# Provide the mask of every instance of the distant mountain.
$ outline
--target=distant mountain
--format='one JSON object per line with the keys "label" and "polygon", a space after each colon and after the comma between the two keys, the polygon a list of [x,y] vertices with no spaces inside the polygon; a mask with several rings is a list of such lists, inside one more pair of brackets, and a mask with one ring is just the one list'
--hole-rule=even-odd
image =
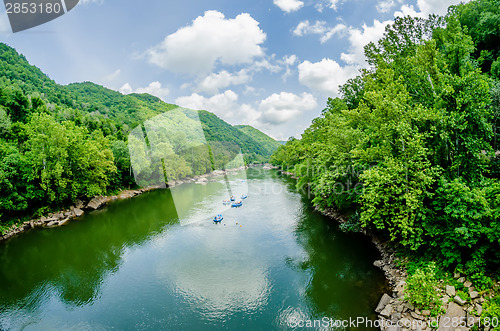
{"label": "distant mountain", "polygon": [[[38,68],[30,64],[25,57],[6,44],[0,43],[0,86],[9,86],[20,89],[27,96],[38,96],[45,101],[52,112],[56,113],[58,118],[73,120],[78,124],[86,126],[92,131],[99,128],[107,136],[114,136],[121,140],[126,140],[126,137],[134,127],[155,116],[178,107],[176,105],[167,103],[156,97],[148,94],[134,94],[124,95],[118,92],[90,82],[74,83],[65,86],[57,84]],[[232,126],[208,111],[200,111],[199,116],[208,141],[229,142],[240,147],[248,162],[259,162],[266,161],[279,145],[276,141],[262,132],[250,126]]]}
{"label": "distant mountain", "polygon": [[236,125],[235,127],[245,134],[250,137],[255,141],[258,142],[262,149],[262,152],[266,154],[268,153],[271,154],[278,149],[281,144],[275,140],[264,133],[253,127],[249,125]]}

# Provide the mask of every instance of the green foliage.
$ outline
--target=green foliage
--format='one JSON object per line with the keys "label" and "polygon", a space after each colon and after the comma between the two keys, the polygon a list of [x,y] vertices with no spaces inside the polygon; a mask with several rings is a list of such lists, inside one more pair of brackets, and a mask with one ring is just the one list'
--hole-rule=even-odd
{"label": "green foliage", "polygon": [[365,55],[372,69],[347,82],[340,90],[342,97],[328,100],[327,107],[303,134],[301,139],[291,139],[271,156],[272,162],[300,177],[298,185],[309,185],[314,193],[313,203],[321,208],[331,207],[341,211],[358,211],[360,225],[419,255],[439,260],[446,267],[462,266],[465,274],[481,289],[492,283],[487,275],[500,266],[500,181],[499,131],[500,99],[499,65],[500,49],[500,6],[497,0],[476,0],[450,8],[446,17],[431,16],[427,19],[406,17],[396,19],[378,42],[369,44],[365,49]]}
{"label": "green foliage", "polygon": [[[483,311],[481,317],[481,319],[482,323],[480,324],[487,326],[486,323],[490,323],[495,320],[495,325],[499,326],[498,325],[499,320],[500,322],[500,295],[499,297],[498,295],[494,297],[486,300],[483,304]],[[497,330],[498,330],[498,327],[493,328]]]}
{"label": "green foliage", "polygon": [[[136,184],[131,165],[130,144],[137,144],[139,165],[147,169],[145,176],[174,180],[192,175],[199,175],[211,170],[232,166],[231,162],[241,150],[244,154],[244,162],[266,162],[279,144],[263,133],[251,127],[233,127],[207,111],[197,112],[186,109],[182,115],[170,111],[178,107],[147,94],[135,94],[125,95],[89,82],[71,84],[67,86],[58,85],[37,68],[29,64],[26,58],[7,45],[0,42],[0,161],[0,228],[6,229],[5,225],[30,216],[37,216],[72,202],[77,198],[90,197]],[[133,138],[129,142],[129,134],[137,127],[142,131],[140,125],[153,118],[150,127],[149,138],[160,142],[154,151],[137,143]],[[176,129],[167,134],[161,125]],[[197,119],[201,120],[204,131],[194,129],[200,127]],[[190,137],[186,132],[197,132],[196,137]],[[162,116],[169,113],[175,115]]]}
{"label": "green foliage", "polygon": [[425,267],[418,268],[407,278],[405,299],[421,310],[427,309],[432,311],[433,315],[437,315],[441,309],[441,305],[437,291],[438,283],[436,275],[436,267],[434,264],[430,264]]}

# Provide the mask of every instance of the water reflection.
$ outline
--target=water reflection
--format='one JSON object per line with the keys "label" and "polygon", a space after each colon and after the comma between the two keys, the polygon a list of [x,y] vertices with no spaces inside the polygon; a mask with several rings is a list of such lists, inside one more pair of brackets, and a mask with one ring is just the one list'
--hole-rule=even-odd
{"label": "water reflection", "polygon": [[[0,311],[6,307],[21,307],[26,310],[33,311],[43,304],[42,300],[47,297],[47,293],[58,293],[62,301],[77,306],[88,304],[98,297],[101,284],[108,275],[117,271],[121,263],[121,257],[124,247],[139,245],[168,225],[176,223],[176,215],[167,189],[158,194],[145,195],[132,200],[118,202],[103,210],[86,215],[81,219],[61,228],[41,230],[34,230],[19,237],[0,244]],[[145,208],[151,203],[157,203],[158,208]]]}
{"label": "water reflection", "polygon": [[221,182],[211,182],[206,185],[188,184],[173,188],[182,204],[194,206],[182,222],[178,221],[170,190],[155,191],[133,199],[118,202],[101,211],[87,215],[81,220],[60,228],[31,232],[0,245],[0,329],[156,329],[180,327],[186,329],[287,329],[293,320],[325,317],[342,318],[370,315],[379,297],[380,288],[384,283],[382,276],[372,265],[377,253],[365,237],[341,234],[332,222],[311,210],[309,201],[294,190],[294,182],[270,171],[262,172],[250,169],[248,173],[248,197],[242,208],[225,210],[222,224],[214,225],[206,211],[221,205]]}

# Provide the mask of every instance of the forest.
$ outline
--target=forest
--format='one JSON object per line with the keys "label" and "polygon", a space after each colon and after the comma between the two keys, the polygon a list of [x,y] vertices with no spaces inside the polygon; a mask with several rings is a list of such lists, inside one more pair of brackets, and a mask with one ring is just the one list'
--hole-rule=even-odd
{"label": "forest", "polygon": [[[160,172],[171,180],[204,174],[215,169],[222,169],[241,152],[246,164],[265,162],[281,144],[254,128],[232,126],[208,111],[194,111],[185,109],[181,112],[171,112],[178,107],[149,94],[133,94],[125,95],[90,82],[59,85],[6,44],[0,43],[0,233],[7,231],[12,224],[45,214],[69,205],[77,199],[87,199],[97,195],[105,195],[117,192],[124,188],[135,188],[137,184],[131,164],[129,137],[135,128],[141,129],[148,120],[155,119],[151,133],[157,133],[161,140],[155,150],[143,154],[140,159],[142,170],[146,168],[150,175]],[[173,130],[167,134],[159,129],[162,125]],[[187,132],[197,132],[198,138],[190,137]],[[147,185],[152,183],[150,178],[139,184]],[[161,159],[170,161],[162,164]]]}
{"label": "forest", "polygon": [[478,0],[450,7],[446,16],[431,16],[426,19],[408,17],[398,18],[388,27],[380,40],[364,47],[368,69],[360,71],[359,75],[340,87],[340,96],[328,100],[326,107],[299,139],[291,138],[273,154],[271,162],[297,175],[299,188],[309,188],[314,196],[314,205],[323,210],[331,208],[349,216],[349,221],[341,227],[347,230],[364,229],[388,242],[407,256],[412,256],[423,266],[435,261],[446,271],[463,273],[472,280],[478,289],[491,287],[500,267],[500,162],[498,117],[500,113],[500,2],[496,0]]}

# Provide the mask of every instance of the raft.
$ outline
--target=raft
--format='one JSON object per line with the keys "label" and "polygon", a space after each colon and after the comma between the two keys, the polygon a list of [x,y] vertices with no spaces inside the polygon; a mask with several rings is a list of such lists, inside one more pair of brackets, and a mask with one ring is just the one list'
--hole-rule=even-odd
{"label": "raft", "polygon": [[223,203],[223,205],[230,205],[231,203],[232,202],[228,200],[224,200]]}
{"label": "raft", "polygon": [[231,207],[241,207],[242,205],[242,201],[237,201],[233,203],[232,203]]}
{"label": "raft", "polygon": [[213,220],[215,223],[218,223],[222,221],[223,220],[223,216],[220,214],[219,214],[215,216]]}
{"label": "raft", "polygon": [[247,194],[246,196],[245,194],[241,196],[241,199],[246,199],[247,198]]}

